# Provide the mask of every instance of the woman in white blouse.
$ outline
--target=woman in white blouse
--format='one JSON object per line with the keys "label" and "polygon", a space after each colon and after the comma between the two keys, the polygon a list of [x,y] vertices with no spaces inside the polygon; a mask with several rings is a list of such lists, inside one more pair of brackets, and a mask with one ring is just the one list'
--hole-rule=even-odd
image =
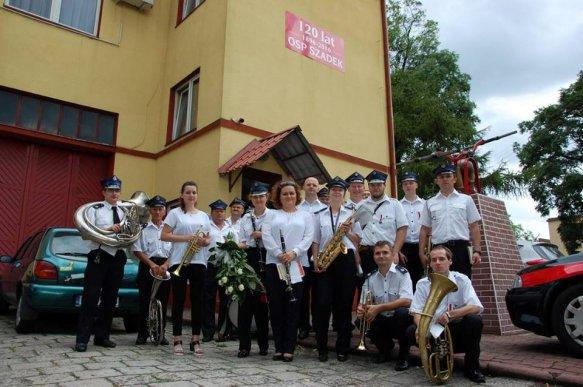
{"label": "woman in white blouse", "polygon": [[[269,304],[271,322],[275,344],[275,354],[272,360],[292,361],[298,334],[299,312],[300,302],[299,298],[302,293],[302,278],[303,274],[302,261],[307,261],[307,251],[310,247],[313,239],[313,215],[307,212],[298,210],[297,206],[301,200],[299,187],[294,181],[284,181],[277,185],[274,197],[274,204],[278,209],[270,214],[264,223],[262,236],[264,245],[267,252],[266,265],[266,287]],[[289,280],[292,284],[290,292],[286,283],[286,264],[289,268]]]}
{"label": "woman in white blouse", "polygon": [[191,239],[201,231],[203,236],[198,239],[199,251],[192,258],[189,264],[182,267],[178,276],[172,274],[172,288],[173,292],[172,315],[174,342],[174,353],[178,355],[183,354],[182,341],[182,322],[187,283],[190,282],[191,318],[192,336],[189,349],[197,355],[203,355],[199,340],[201,327],[202,313],[202,294],[207,261],[204,247],[209,245],[210,222],[207,214],[196,208],[198,197],[198,188],[196,182],[188,181],[181,186],[180,208],[172,209],[166,216],[160,240],[172,242],[172,246],[169,258],[164,265],[171,271],[175,270],[181,261]]}

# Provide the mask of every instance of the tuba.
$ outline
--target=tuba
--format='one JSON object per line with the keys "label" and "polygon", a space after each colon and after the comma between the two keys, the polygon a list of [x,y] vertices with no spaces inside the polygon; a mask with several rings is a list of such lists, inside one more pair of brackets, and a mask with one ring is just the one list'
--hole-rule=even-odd
{"label": "tuba", "polygon": [[96,226],[89,221],[87,215],[87,210],[100,202],[92,202],[81,206],[75,211],[74,218],[74,222],[80,233],[83,239],[91,240],[97,243],[113,247],[122,248],[131,246],[139,237],[144,224],[149,221],[149,213],[146,203],[149,199],[148,195],[142,191],[136,191],[128,201],[123,201],[117,205],[124,213],[124,217],[120,224],[121,229],[119,233],[102,229]]}
{"label": "tuba", "polygon": [[423,367],[427,376],[432,382],[440,384],[446,382],[451,378],[453,370],[453,344],[449,328],[447,325],[444,330],[438,338],[434,339],[429,332],[430,325],[436,310],[443,299],[450,292],[457,291],[457,285],[446,276],[436,273],[430,273],[429,278],[431,282],[431,288],[421,315],[418,328],[419,340],[419,349]]}
{"label": "tuba", "polygon": [[[314,261],[314,264],[318,271],[326,271],[328,268],[340,253],[347,254],[347,248],[342,240],[346,233],[339,227],[329,241],[318,255]],[[372,215],[372,213],[369,208],[364,205],[360,205],[344,223],[357,222],[363,220],[363,223],[367,223]]]}

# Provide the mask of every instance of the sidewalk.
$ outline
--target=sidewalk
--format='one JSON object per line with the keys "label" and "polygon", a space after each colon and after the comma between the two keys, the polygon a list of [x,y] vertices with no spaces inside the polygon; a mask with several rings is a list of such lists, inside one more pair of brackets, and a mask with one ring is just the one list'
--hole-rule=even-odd
{"label": "sidewalk", "polygon": [[[568,355],[555,337],[548,338],[524,331],[524,333],[506,336],[488,335],[483,335],[481,345],[480,367],[486,375],[505,376],[568,386],[583,386],[583,360]],[[315,348],[315,339],[313,331],[308,338],[297,343],[302,347]],[[358,330],[354,330],[352,340],[352,348],[356,348],[360,339],[358,335]],[[463,367],[463,354],[455,354],[456,367]],[[329,342],[329,348],[333,350],[336,338],[336,334],[330,331]],[[413,359],[420,363],[418,348],[414,347],[410,351]],[[185,310],[184,317],[185,321],[190,321],[190,310]],[[375,349],[370,349],[368,353],[376,353]]]}

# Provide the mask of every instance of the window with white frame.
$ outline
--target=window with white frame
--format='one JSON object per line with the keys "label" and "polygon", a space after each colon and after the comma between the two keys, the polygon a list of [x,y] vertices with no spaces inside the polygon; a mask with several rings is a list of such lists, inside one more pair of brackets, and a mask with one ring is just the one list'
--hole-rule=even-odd
{"label": "window with white frame", "polygon": [[189,15],[190,13],[204,2],[204,0],[183,0],[182,19],[183,19]]}
{"label": "window with white frame", "polygon": [[182,136],[187,133],[196,130],[196,125],[198,109],[198,92],[199,76],[197,73],[195,76],[174,89],[174,111],[172,140]]}
{"label": "window with white frame", "polygon": [[102,0],[5,0],[5,5],[37,16],[62,25],[93,35],[97,35],[100,8]]}

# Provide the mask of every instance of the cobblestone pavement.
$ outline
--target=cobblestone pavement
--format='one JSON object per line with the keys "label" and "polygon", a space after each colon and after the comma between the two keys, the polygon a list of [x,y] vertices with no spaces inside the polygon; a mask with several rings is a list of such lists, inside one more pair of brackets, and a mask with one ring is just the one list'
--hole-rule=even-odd
{"label": "cobblestone pavement", "polygon": [[[243,359],[237,359],[237,342],[203,344],[204,356],[196,357],[188,352],[183,356],[174,356],[169,347],[134,346],[135,334],[127,334],[121,330],[121,321],[115,320],[112,338],[119,345],[112,350],[90,345],[86,353],[77,353],[72,350],[74,339],[74,318],[62,318],[43,319],[40,333],[25,335],[16,334],[13,328],[14,314],[0,316],[0,386],[25,385],[94,386],[121,385],[216,386],[273,385],[300,386],[383,385],[430,386],[421,368],[413,367],[407,371],[398,373],[393,370],[394,363],[379,365],[373,364],[370,357],[352,355],[346,363],[338,363],[333,355],[327,363],[319,363],[313,350],[299,348],[293,363],[274,362],[268,357],[260,357],[255,346],[250,357]],[[489,377],[487,385],[496,386],[536,386],[537,383],[508,378]],[[451,385],[460,386],[473,385],[457,372]]]}

